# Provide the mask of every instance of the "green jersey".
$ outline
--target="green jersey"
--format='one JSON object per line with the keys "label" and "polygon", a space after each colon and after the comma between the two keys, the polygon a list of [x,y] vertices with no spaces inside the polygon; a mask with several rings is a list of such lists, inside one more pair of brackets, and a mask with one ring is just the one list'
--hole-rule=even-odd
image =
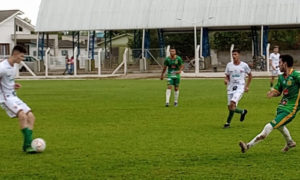
{"label": "green jersey", "polygon": [[274,88],[278,93],[283,94],[283,96],[278,106],[279,111],[280,110],[283,110],[289,112],[293,112],[295,113],[298,109],[299,100],[300,96],[300,90],[299,92],[300,84],[300,73],[292,69],[290,75],[286,78],[285,79],[283,75],[281,75],[278,77],[278,81],[275,87]]}
{"label": "green jersey", "polygon": [[175,59],[171,59],[171,57],[167,57],[164,62],[164,65],[168,67],[168,73],[167,71],[168,78],[180,78],[180,74],[176,74],[176,71],[180,70],[180,68],[183,64],[183,59],[182,61],[181,57],[176,55],[176,58]]}

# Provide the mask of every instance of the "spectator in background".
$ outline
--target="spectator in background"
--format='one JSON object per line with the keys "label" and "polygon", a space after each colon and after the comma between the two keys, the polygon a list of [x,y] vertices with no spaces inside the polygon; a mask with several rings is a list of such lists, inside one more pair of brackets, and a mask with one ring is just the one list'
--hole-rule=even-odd
{"label": "spectator in background", "polygon": [[64,72],[63,73],[64,76],[67,71],[69,72],[69,59],[68,55],[66,55],[65,60],[66,67]]}
{"label": "spectator in background", "polygon": [[74,56],[72,56],[69,60],[68,64],[69,62],[69,65],[68,74],[72,75],[74,71]]}

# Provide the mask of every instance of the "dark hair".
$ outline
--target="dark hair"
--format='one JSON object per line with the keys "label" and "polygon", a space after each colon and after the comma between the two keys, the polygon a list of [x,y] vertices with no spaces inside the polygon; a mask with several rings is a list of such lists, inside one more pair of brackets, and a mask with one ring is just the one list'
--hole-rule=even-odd
{"label": "dark hair", "polygon": [[293,57],[289,55],[280,55],[280,60],[281,58],[282,62],[286,62],[288,67],[292,67],[293,65]]}
{"label": "dark hair", "polygon": [[170,47],[170,51],[171,49],[176,50],[175,47],[171,46],[173,47]]}
{"label": "dark hair", "polygon": [[14,52],[18,52],[26,54],[25,53],[27,52],[25,48],[23,46],[18,45],[14,46],[14,47],[12,51],[12,54],[14,54]]}
{"label": "dark hair", "polygon": [[238,49],[233,49],[232,53],[236,52],[240,54],[240,50]]}
{"label": "dark hair", "polygon": [[274,45],[273,48],[273,49],[278,48],[280,47],[278,45]]}

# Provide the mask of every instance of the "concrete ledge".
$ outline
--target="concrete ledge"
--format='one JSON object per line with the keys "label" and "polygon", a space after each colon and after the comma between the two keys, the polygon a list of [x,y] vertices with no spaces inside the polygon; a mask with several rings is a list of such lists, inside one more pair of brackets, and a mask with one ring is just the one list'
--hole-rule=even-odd
{"label": "concrete ledge", "polygon": [[[70,75],[62,75],[54,76],[56,75],[44,77],[46,76],[21,76],[15,79],[99,79],[106,78],[127,79],[137,79],[160,78],[160,73],[141,73],[139,74],[129,74],[125,75],[121,74],[110,75],[112,74],[104,75],[77,75],[78,76]],[[181,77],[184,78],[224,78],[226,73],[222,72],[202,72],[197,74],[193,73],[182,73]],[[270,77],[271,74],[268,72],[253,72],[252,71],[253,77],[257,77],[264,78]]]}

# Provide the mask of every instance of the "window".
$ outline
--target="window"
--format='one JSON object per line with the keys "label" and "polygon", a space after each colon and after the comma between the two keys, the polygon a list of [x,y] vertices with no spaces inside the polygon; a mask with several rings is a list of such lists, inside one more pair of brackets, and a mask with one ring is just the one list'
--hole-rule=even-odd
{"label": "window", "polygon": [[61,50],[61,55],[64,56],[68,55],[68,50]]}
{"label": "window", "polygon": [[20,26],[16,25],[16,31],[19,32],[23,32],[23,28]]}
{"label": "window", "polygon": [[10,49],[10,48],[9,44],[4,44],[0,43],[0,55],[4,56],[5,55],[9,55]]}

